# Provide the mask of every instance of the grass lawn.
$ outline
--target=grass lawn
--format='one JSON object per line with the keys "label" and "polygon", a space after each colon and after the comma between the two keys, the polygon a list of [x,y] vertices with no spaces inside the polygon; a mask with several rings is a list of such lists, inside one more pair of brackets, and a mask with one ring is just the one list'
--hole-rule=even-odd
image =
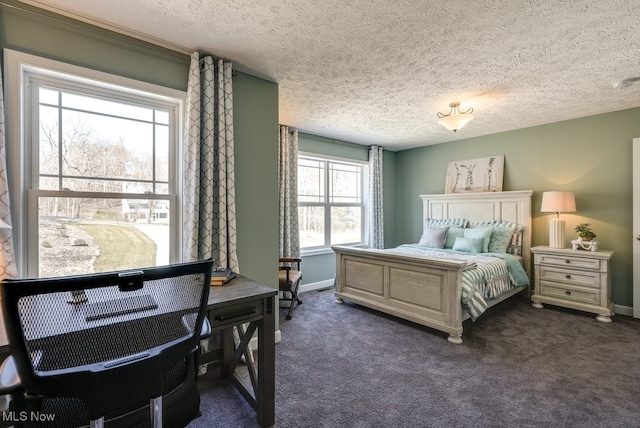
{"label": "grass lawn", "polygon": [[100,250],[100,254],[95,261],[95,272],[102,272],[135,268],[147,267],[156,265],[156,254],[157,250],[155,242],[146,235],[132,226],[119,226],[111,224],[106,225],[102,224],[74,224],[74,226],[82,230],[91,236],[99,246]]}

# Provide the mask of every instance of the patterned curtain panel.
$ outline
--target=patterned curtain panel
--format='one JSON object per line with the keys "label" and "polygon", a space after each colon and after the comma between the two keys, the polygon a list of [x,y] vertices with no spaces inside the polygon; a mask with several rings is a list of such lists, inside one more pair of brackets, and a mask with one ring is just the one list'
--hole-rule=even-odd
{"label": "patterned curtain panel", "polygon": [[184,144],[183,193],[184,197],[183,228],[183,259],[187,261],[214,258],[217,266],[228,267],[239,273],[236,243],[236,223],[234,166],[232,63],[194,52],[192,55],[189,75],[187,109]]}
{"label": "patterned curtain panel", "polygon": [[279,219],[280,227],[280,255],[283,257],[300,257],[300,246],[298,222],[298,188],[297,184],[298,162],[298,130],[280,125],[279,170],[279,201],[280,215]]}
{"label": "patterned curtain panel", "polygon": [[369,153],[369,171],[370,175],[369,184],[369,194],[371,205],[369,220],[369,230],[370,244],[371,248],[375,248],[380,249],[384,248],[384,230],[383,207],[383,151],[382,147],[376,146],[371,146]]}
{"label": "patterned curtain panel", "polygon": [[13,243],[11,229],[11,224],[9,198],[7,178],[6,165],[4,105],[2,81],[2,75],[0,71],[0,243],[2,247],[0,249],[0,279],[7,278],[17,278],[17,269],[14,256]]}

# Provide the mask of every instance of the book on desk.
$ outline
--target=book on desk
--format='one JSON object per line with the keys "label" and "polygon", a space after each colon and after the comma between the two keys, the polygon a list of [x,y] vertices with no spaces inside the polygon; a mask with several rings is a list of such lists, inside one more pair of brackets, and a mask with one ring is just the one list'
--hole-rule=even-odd
{"label": "book on desk", "polygon": [[238,275],[229,268],[223,269],[217,269],[212,271],[211,280],[211,286],[220,286],[226,283]]}

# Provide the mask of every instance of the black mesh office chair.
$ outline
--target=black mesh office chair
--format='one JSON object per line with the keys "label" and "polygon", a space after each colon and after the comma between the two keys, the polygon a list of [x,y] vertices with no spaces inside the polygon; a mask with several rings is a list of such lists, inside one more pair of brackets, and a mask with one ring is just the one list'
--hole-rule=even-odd
{"label": "black mesh office chair", "polygon": [[209,260],[140,270],[44,279],[6,280],[2,282],[2,301],[6,328],[12,354],[25,394],[24,403],[27,414],[56,415],[46,426],[90,426],[148,426],[149,416],[153,426],[183,427],[198,414],[200,399],[195,381],[197,349],[205,316],[213,261]]}

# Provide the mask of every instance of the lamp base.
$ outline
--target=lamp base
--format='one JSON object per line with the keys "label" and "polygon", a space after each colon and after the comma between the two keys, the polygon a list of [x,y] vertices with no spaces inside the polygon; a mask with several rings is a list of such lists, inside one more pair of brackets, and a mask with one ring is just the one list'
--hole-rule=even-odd
{"label": "lamp base", "polygon": [[551,218],[549,225],[549,248],[564,248],[565,242],[565,237],[564,233],[565,229],[565,221],[559,218]]}

